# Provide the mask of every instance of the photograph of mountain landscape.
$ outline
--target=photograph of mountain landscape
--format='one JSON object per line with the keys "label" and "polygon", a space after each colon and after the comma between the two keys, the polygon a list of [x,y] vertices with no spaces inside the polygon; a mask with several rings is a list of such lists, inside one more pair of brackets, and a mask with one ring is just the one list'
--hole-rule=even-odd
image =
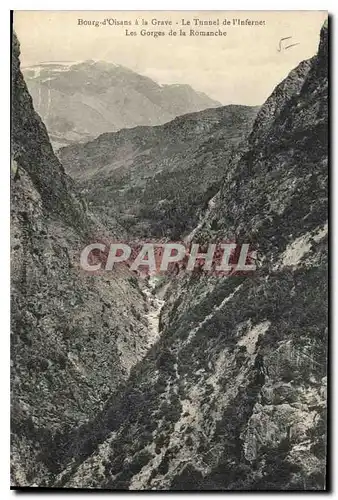
{"label": "photograph of mountain landscape", "polygon": [[35,488],[152,491],[327,491],[328,263],[328,105],[329,23],[327,11],[16,11],[12,12],[11,104],[11,489]]}

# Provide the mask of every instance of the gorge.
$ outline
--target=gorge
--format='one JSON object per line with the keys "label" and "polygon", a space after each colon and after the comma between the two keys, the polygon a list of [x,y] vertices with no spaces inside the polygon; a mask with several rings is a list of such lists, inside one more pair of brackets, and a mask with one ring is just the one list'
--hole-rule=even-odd
{"label": "gorge", "polygon": [[[18,39],[13,37],[12,80],[12,152],[11,193],[12,311],[11,344],[12,410],[11,475],[13,487],[83,488],[108,490],[221,491],[326,490],[327,417],[326,413],[328,301],[328,24],[323,25],[317,54],[291,71],[260,108],[245,106],[217,107],[179,116],[159,126],[139,126],[99,135],[88,142],[71,144],[54,154],[45,126],[36,111],[20,69]],[[223,240],[253,245],[260,255],[256,270],[252,274],[217,277],[204,272],[186,273],[183,268],[169,276],[141,277],[124,265],[104,274],[91,274],[79,271],[80,250],[94,241],[190,240],[202,245]]]}

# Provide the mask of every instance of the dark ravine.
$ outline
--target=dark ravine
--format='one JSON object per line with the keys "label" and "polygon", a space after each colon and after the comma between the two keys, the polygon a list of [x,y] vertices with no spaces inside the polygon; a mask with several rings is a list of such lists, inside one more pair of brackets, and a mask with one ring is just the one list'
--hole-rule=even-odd
{"label": "dark ravine", "polygon": [[[327,267],[328,73],[328,26],[322,26],[318,55],[299,65],[273,92],[257,115],[243,149],[228,157],[220,186],[200,223],[183,229],[193,231],[195,241],[234,239],[239,243],[250,243],[258,249],[258,269],[253,275],[218,278],[205,275],[178,274],[167,287],[160,315],[160,339],[145,352],[149,332],[141,317],[149,306],[137,280],[126,273],[106,284],[106,276],[84,277],[72,265],[76,250],[88,236],[88,228],[95,232],[97,223],[75,191],[75,183],[68,178],[52,152],[44,126],[34,112],[16,60],[18,48],[15,43],[13,75],[16,109],[13,113],[13,135],[14,179],[12,183],[13,279],[12,289],[13,341],[13,426],[13,484],[20,485],[128,490],[324,490],[326,486]],[[76,345],[65,338],[74,319],[77,327],[72,335],[80,344],[80,357],[63,361]],[[124,231],[115,220],[118,212],[109,214],[109,226],[118,235]],[[118,353],[115,345],[127,330],[130,334]],[[210,136],[210,150],[218,150],[217,137]],[[102,301],[114,304],[104,318]],[[81,377],[74,366],[79,358],[85,377]],[[55,296],[62,294],[62,305],[55,309]],[[93,143],[105,146],[107,135]],[[107,351],[107,341],[113,359],[105,358]],[[134,358],[133,367],[122,362]],[[57,278],[51,264],[58,266]],[[90,344],[85,350],[90,329]]]}
{"label": "dark ravine", "polygon": [[76,63],[48,62],[23,68],[23,73],[33,100],[35,108],[46,124],[52,143],[55,148],[78,142],[86,142],[102,133],[115,131],[140,125],[159,125],[171,120],[177,116],[188,113],[222,105],[201,92],[196,91],[189,85],[178,84],[168,85],[160,85],[148,77],[139,74],[121,65],[100,61],[88,60]]}
{"label": "dark ravine", "polygon": [[[292,93],[284,81],[271,96],[256,119],[247,150],[233,162],[213,208],[195,235],[202,242],[212,237],[236,237],[240,242],[249,240],[258,244],[262,262],[255,276],[224,279],[179,277],[167,292],[167,300],[161,315],[162,336],[159,342],[132,373],[122,398],[118,404],[112,400],[100,417],[98,448],[89,454],[84,439],[80,454],[73,458],[57,484],[118,489],[200,489],[257,490],[261,489],[306,490],[325,488],[326,402],[327,242],[327,27],[323,27],[318,55],[308,63],[303,63],[287,78],[295,86]],[[268,127],[263,118],[273,113]],[[263,131],[262,140],[257,132],[259,128]]]}

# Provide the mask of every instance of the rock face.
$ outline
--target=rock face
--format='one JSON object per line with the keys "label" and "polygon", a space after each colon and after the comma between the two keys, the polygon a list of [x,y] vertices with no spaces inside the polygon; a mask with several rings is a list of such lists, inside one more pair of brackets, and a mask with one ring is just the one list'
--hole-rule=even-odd
{"label": "rock face", "polygon": [[229,162],[239,149],[242,142],[252,127],[258,108],[245,106],[225,106],[179,117],[164,125],[156,127],[140,127],[111,134],[103,134],[93,141],[86,144],[76,144],[59,150],[58,155],[67,172],[74,180],[94,211],[104,217],[109,227],[109,217],[117,218],[125,227],[129,234],[140,237],[168,237],[175,240],[180,238],[195,228],[211,197],[217,193]]}
{"label": "rock face", "polygon": [[102,412],[78,432],[63,458],[64,469],[53,484],[57,486],[122,489],[193,490],[325,490],[326,436],[327,284],[327,114],[327,26],[323,26],[318,55],[307,63],[302,63],[272,94],[256,119],[246,150],[235,157],[228,167],[226,178],[205,219],[194,233],[199,242],[228,238],[255,244],[258,250],[258,270],[251,276],[216,277],[179,275],[167,291],[166,302],[161,314],[161,338],[139,365],[133,368],[125,387],[118,397],[110,398]]}
{"label": "rock face", "polygon": [[[12,277],[11,290],[12,326],[11,330],[12,382],[12,485],[23,486],[49,484],[51,475],[57,470],[60,452],[60,437],[92,418],[102,408],[107,397],[127,378],[132,365],[142,358],[148,346],[148,326],[144,316],[149,308],[136,279],[127,272],[112,273],[101,276],[85,276],[79,268],[79,253],[91,238],[104,238],[106,232],[86,209],[85,204],[74,192],[73,183],[53,153],[44,124],[35,112],[19,67],[19,43],[14,35],[12,67],[12,163],[11,196],[11,243]],[[120,234],[120,228],[116,223],[114,235]]]}
{"label": "rock face", "polygon": [[208,108],[220,106],[219,102],[213,100],[203,93],[197,92],[188,85],[160,85],[148,78],[120,65],[98,61],[86,61],[79,63],[46,63],[24,68],[23,72],[29,91],[33,98],[34,106],[46,124],[52,143],[55,148],[76,142],[89,140],[102,133],[142,125],[156,125],[164,123],[179,115]]}

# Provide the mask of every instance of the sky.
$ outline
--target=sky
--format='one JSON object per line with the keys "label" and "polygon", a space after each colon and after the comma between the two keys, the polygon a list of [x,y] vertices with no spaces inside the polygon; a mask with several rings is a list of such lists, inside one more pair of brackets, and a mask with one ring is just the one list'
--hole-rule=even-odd
{"label": "sky", "polygon": [[[21,66],[28,66],[45,61],[67,61],[100,60],[121,64],[162,84],[172,83],[189,84],[196,90],[201,91],[224,104],[261,105],[277,85],[300,61],[312,57],[317,51],[320,29],[327,16],[327,11],[184,11],[139,11],[14,11],[14,27],[21,45]],[[227,32],[226,36],[189,36],[191,29],[195,30]],[[194,26],[194,19],[205,21],[219,21],[220,26]],[[247,24],[243,25],[233,24],[233,19],[260,21],[258,25]],[[162,31],[166,36],[141,35],[141,29],[151,32]],[[186,36],[168,36],[171,29],[177,32],[181,29],[186,31]],[[85,25],[85,22],[102,21],[109,19],[111,24]],[[115,20],[132,22],[131,26],[115,24]],[[168,22],[173,24],[152,24],[152,20]],[[282,42],[280,51],[280,38],[293,37]],[[143,19],[147,21],[149,25],[141,25]],[[290,44],[298,44],[287,49]],[[136,31],[136,36],[129,34]],[[139,24],[135,26],[136,18]],[[231,24],[222,24],[227,21]]]}

